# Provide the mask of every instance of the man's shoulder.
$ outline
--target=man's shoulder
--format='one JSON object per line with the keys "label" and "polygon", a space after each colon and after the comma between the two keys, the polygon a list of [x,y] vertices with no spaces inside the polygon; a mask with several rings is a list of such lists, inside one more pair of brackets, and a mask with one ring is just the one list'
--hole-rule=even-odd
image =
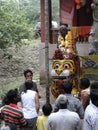
{"label": "man's shoulder", "polygon": [[79,105],[82,104],[80,100],[76,97],[72,96],[70,96],[69,98],[68,96],[68,101],[71,102],[72,102]]}
{"label": "man's shoulder", "polygon": [[90,103],[86,108],[85,111],[85,115],[94,116],[96,112],[96,109],[93,107],[92,106]]}
{"label": "man's shoulder", "polygon": [[34,85],[37,85],[36,81],[34,80],[32,81]]}
{"label": "man's shoulder", "polygon": [[19,88],[19,92],[22,93],[25,89],[25,83],[24,83],[20,85]]}
{"label": "man's shoulder", "polygon": [[14,103],[13,107],[12,105],[5,105],[2,109],[2,111],[8,111],[6,112],[11,111],[15,111],[17,113],[18,112],[22,113],[21,109],[16,105]]}
{"label": "man's shoulder", "polygon": [[68,95],[68,96],[65,94],[68,98],[70,100],[80,101],[79,100],[79,99],[71,94]]}

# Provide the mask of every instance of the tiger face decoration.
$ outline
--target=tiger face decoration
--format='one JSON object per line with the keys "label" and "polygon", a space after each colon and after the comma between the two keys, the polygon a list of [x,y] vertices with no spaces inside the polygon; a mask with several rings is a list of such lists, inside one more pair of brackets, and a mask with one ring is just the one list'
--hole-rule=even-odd
{"label": "tiger face decoration", "polygon": [[73,60],[53,60],[52,67],[52,69],[51,74],[52,78],[59,79],[57,78],[62,79],[68,80],[71,76],[75,74],[75,69],[76,71],[75,65]]}
{"label": "tiger face decoration", "polygon": [[[62,87],[62,84],[65,82],[71,82],[73,86],[72,93],[73,95],[77,95],[80,91],[79,82],[79,77],[80,79],[81,75],[83,75],[81,66],[80,65],[80,59],[77,53],[75,44],[74,43],[74,42],[71,31],[68,31],[67,34],[63,35],[64,37],[65,35],[65,38],[60,35],[59,38],[59,42],[58,40],[59,45],[55,51],[52,60],[53,58],[52,64],[52,68],[51,72],[52,82],[50,89],[51,89],[51,92],[55,99],[56,98],[60,95],[59,94],[65,93],[64,92],[64,91]],[[62,26],[64,27],[59,29],[61,29],[66,30],[65,26]]]}
{"label": "tiger face decoration", "polygon": [[72,82],[74,85],[76,81],[75,80],[76,68],[75,64],[73,60],[69,60],[63,59],[65,60],[53,60],[52,65],[51,75],[52,77],[52,84],[50,88],[51,88],[52,95],[56,98],[60,95],[59,94],[65,93],[64,92],[62,88],[62,86],[63,82]]}

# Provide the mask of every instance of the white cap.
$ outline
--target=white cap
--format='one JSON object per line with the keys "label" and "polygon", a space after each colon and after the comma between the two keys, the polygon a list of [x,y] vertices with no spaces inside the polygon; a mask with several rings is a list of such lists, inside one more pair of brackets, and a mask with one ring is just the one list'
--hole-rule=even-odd
{"label": "white cap", "polygon": [[68,100],[66,96],[62,94],[60,94],[57,99],[58,104],[67,104]]}

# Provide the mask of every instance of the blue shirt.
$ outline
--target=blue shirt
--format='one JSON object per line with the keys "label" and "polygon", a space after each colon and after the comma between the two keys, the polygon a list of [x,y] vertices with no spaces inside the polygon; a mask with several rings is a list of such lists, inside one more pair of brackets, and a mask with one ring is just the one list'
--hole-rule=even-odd
{"label": "blue shirt", "polygon": [[[67,98],[68,99],[68,103],[67,108],[71,111],[78,113],[78,114],[82,120],[83,117],[84,119],[84,111],[83,106],[79,99],[78,99],[71,94],[64,94]],[[57,98],[55,103],[54,106],[54,112],[58,111],[59,109],[59,101],[58,103],[59,95],[58,98]]]}

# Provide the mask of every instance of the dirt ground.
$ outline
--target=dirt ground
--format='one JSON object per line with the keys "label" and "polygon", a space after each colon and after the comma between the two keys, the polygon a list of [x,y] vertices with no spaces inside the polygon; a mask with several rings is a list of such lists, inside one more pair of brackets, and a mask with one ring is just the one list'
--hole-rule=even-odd
{"label": "dirt ground", "polygon": [[[39,93],[39,95],[42,97],[39,99],[40,103],[40,113],[38,114],[41,114],[41,109],[44,103],[45,105],[46,101],[46,90],[45,85],[38,85]],[[52,95],[50,91],[50,102],[52,106],[53,106],[53,105],[55,101],[55,100]]]}

